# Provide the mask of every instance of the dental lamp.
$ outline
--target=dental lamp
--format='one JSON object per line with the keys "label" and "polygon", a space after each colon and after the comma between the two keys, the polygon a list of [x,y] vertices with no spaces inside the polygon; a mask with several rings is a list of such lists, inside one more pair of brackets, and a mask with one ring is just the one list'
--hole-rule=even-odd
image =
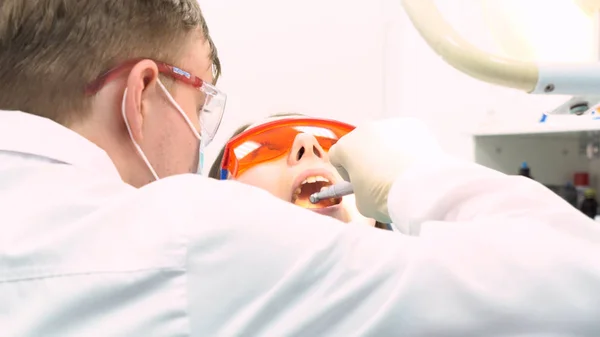
{"label": "dental lamp", "polygon": [[[472,77],[489,83],[520,90],[532,94],[555,95],[596,95],[600,95],[600,62],[564,64],[539,64],[531,62],[526,62],[488,53],[476,47],[461,37],[445,19],[436,6],[434,0],[402,0],[403,7],[412,23],[430,47],[450,65],[460,71]],[[600,0],[577,0],[579,6],[588,12],[597,12],[600,8]]]}

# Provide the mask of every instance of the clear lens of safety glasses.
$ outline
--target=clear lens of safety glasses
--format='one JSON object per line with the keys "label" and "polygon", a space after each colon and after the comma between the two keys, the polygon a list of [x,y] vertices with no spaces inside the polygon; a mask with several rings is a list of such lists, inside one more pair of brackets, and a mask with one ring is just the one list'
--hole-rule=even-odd
{"label": "clear lens of safety glasses", "polygon": [[202,141],[204,142],[204,146],[208,145],[214,137],[221,123],[227,99],[226,95],[214,86],[207,83],[203,83],[200,89],[206,96],[204,104],[201,111],[199,112],[202,135]]}

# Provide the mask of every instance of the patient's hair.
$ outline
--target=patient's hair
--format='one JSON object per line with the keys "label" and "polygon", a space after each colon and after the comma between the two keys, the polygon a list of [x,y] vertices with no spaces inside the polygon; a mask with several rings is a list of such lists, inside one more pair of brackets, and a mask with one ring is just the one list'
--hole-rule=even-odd
{"label": "patient's hair", "polygon": [[[65,125],[86,117],[83,113],[89,106],[91,99],[85,96],[85,86],[103,73],[125,61],[134,58],[148,58],[177,65],[182,46],[197,30],[199,37],[206,39],[210,46],[216,81],[221,71],[216,49],[211,39],[197,0],[0,0],[0,110],[19,110],[48,118]],[[74,111],[81,115],[73,115]]]}
{"label": "patient's hair", "polygon": [[[220,169],[224,154],[225,148],[225,144],[221,149],[218,155],[213,163],[209,172],[209,178],[220,179]],[[235,132],[229,138],[229,140],[233,138],[243,132],[247,129],[253,124],[248,123],[244,125],[235,130]],[[298,113],[282,113],[269,116],[272,118],[275,117],[298,116],[306,116]],[[388,230],[388,225],[377,221],[376,220],[375,225],[376,228],[384,229]]]}

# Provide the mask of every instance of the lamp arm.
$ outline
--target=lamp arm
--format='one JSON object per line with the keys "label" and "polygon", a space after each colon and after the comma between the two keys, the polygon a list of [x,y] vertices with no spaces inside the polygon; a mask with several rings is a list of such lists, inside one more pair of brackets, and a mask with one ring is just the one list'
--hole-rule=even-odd
{"label": "lamp arm", "polygon": [[456,31],[443,17],[433,0],[402,0],[403,7],[412,23],[430,47],[450,65],[460,71],[470,76],[488,83],[516,89],[535,94],[550,94],[583,95],[600,93],[600,63],[558,64],[539,65],[532,62],[526,62],[508,58],[486,52],[476,47],[461,37]]}

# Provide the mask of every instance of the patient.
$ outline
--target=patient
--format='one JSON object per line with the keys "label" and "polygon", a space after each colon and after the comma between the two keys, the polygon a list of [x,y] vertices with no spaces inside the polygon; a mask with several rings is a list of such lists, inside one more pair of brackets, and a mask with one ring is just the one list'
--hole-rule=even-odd
{"label": "patient", "polygon": [[279,114],[260,122],[240,127],[221,151],[212,166],[208,176],[217,179],[232,179],[264,189],[279,198],[319,213],[333,217],[345,222],[356,221],[387,230],[389,226],[364,217],[356,209],[354,196],[352,195],[337,199],[323,200],[317,204],[310,203],[309,196],[325,187],[343,181],[329,160],[327,151],[339,138],[352,130],[353,126],[336,121],[309,117],[297,114]]}

